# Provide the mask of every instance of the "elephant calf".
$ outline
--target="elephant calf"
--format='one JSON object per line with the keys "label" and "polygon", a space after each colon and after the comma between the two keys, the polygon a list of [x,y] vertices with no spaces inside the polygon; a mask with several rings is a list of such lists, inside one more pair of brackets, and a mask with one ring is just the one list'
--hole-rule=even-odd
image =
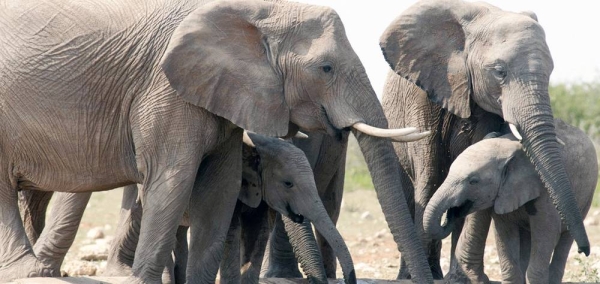
{"label": "elephant calf", "polygon": [[[425,230],[435,238],[445,238],[452,229],[455,219],[477,211],[493,208],[492,216],[495,226],[495,235],[502,273],[503,283],[525,283],[525,278],[531,283],[560,283],[563,276],[566,262],[573,240],[548,194],[538,174],[523,150],[523,145],[510,134],[494,139],[486,139],[467,148],[452,165],[446,179],[432,198],[425,211],[424,224]],[[557,136],[564,144],[561,155],[576,198],[577,204],[582,215],[586,215],[590,207],[594,191],[598,178],[598,163],[594,147],[590,139],[580,130],[556,118],[555,122]],[[440,225],[442,214],[447,211],[446,225]],[[459,241],[459,248],[463,242],[470,242],[464,233]]]}

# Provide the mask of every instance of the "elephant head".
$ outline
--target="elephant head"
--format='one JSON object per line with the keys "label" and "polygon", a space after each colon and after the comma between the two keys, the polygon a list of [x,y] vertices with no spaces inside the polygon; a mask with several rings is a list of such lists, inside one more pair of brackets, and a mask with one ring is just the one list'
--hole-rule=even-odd
{"label": "elephant head", "polygon": [[380,44],[385,58],[395,72],[411,81],[423,89],[431,100],[459,117],[466,118],[471,115],[471,108],[474,103],[486,111],[499,115],[510,124],[515,136],[521,139],[526,154],[540,176],[557,208],[568,227],[581,252],[589,255],[589,241],[571,189],[571,185],[560,157],[548,91],[549,78],[553,68],[553,63],[543,30],[533,13],[515,13],[503,11],[486,3],[472,3],[459,0],[421,0],[394,20],[381,37]]}
{"label": "elephant head", "polygon": [[263,135],[283,137],[298,129],[325,132],[341,139],[343,131],[354,131],[372,175],[382,208],[399,249],[407,255],[409,266],[416,280],[432,281],[423,249],[419,244],[403,193],[399,173],[401,168],[389,140],[375,137],[391,137],[411,133],[407,140],[422,138],[415,129],[387,130],[387,122],[380,103],[369,81],[363,66],[347,39],[342,22],[337,14],[331,8],[288,2],[238,1],[213,1],[191,12],[175,30],[162,59],[161,66],[167,79],[178,95],[187,102],[205,109],[230,121],[240,127]]}
{"label": "elephant head", "polygon": [[356,279],[352,259],[342,237],[331,220],[319,196],[314,179],[314,175],[309,163],[303,151],[288,142],[247,132],[246,145],[251,145],[255,148],[244,147],[244,185],[240,193],[240,200],[247,204],[255,203],[254,197],[261,196],[269,206],[281,214],[286,222],[286,229],[299,232],[303,230],[293,229],[288,219],[301,225],[307,219],[323,235],[333,248],[342,268],[347,283],[356,283]]}
{"label": "elephant head", "polygon": [[[451,166],[447,178],[430,200],[426,208],[424,216],[424,230],[434,238],[441,239],[449,235],[453,228],[455,219],[465,216],[473,212],[493,207],[496,213],[502,214],[514,211],[526,203],[538,197],[543,186],[538,174],[534,169],[524,152],[522,146],[511,134],[499,138],[483,140],[469,147],[457,157]],[[447,211],[445,225],[440,225],[442,216]]]}

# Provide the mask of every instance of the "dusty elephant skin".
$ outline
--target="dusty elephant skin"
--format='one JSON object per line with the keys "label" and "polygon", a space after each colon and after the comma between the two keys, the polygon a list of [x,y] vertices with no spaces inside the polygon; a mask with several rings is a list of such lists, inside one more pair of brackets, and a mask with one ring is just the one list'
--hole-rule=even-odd
{"label": "dusty elephant skin", "polygon": [[[329,8],[284,2],[221,1],[203,5],[203,1],[170,1],[98,2],[72,3],[60,0],[52,0],[39,3],[20,3],[6,6],[0,12],[1,79],[0,92],[4,100],[2,133],[14,133],[3,138],[0,152],[6,173],[0,180],[4,187],[0,195],[2,242],[0,278],[5,279],[54,274],[34,256],[24,231],[17,206],[17,189],[35,189],[45,191],[91,192],[137,183],[145,187],[141,200],[145,208],[130,282],[158,283],[175,243],[175,232],[190,199],[190,256],[195,262],[188,264],[187,277],[189,283],[214,281],[223,249],[223,244],[235,206],[241,182],[241,128],[265,135],[286,136],[290,130],[321,131],[337,136],[353,127],[363,130],[355,132],[372,174],[391,230],[404,253],[409,256],[411,270],[417,281],[431,282],[431,277],[402,193],[398,164],[390,141],[365,134],[369,130],[364,123],[383,129],[387,128],[387,121],[360,61],[348,43],[340,18]],[[389,137],[401,132],[377,131],[370,132]],[[207,222],[216,216],[223,222]]]}
{"label": "dusty elephant skin", "polygon": [[[446,179],[433,196],[427,206],[424,217],[425,230],[436,238],[443,238],[450,233],[454,218],[477,211],[491,209],[494,222],[496,239],[502,274],[502,283],[540,283],[561,283],[568,255],[573,239],[568,232],[533,166],[523,151],[523,147],[511,133],[497,138],[486,139],[467,148],[453,163]],[[598,164],[595,149],[592,142],[584,132],[559,120],[555,120],[557,137],[566,143],[560,154],[565,166],[582,216],[586,216],[590,207],[598,177]],[[462,234],[457,247],[469,242],[473,235]],[[447,211],[447,220],[444,226],[440,225],[442,214]],[[486,279],[486,275],[479,275],[471,280]],[[486,237],[487,231],[477,233]]]}
{"label": "dusty elephant skin", "polygon": [[[488,132],[501,130],[503,121],[512,125],[511,129],[521,137],[525,152],[544,182],[550,196],[568,227],[581,252],[589,255],[589,241],[560,154],[548,92],[549,78],[553,68],[553,63],[543,30],[532,12],[518,13],[507,12],[485,3],[473,3],[456,0],[428,0],[419,2],[406,10],[390,24],[381,37],[380,43],[384,56],[395,73],[388,76],[382,100],[391,127],[409,125],[433,131],[432,135],[425,140],[394,148],[414,184],[414,212],[416,225],[429,256],[429,262],[435,278],[443,277],[439,262],[440,244],[424,233],[422,226],[423,211],[432,195],[444,179],[451,163],[467,146],[477,142]],[[474,242],[464,249],[476,251],[485,243]],[[399,277],[408,277],[408,271],[402,267]],[[471,225],[480,225],[482,222],[472,222],[463,230],[472,230]],[[461,225],[457,224],[455,233],[460,231]],[[454,244],[459,234],[453,234]],[[490,217],[478,216],[484,221]]]}

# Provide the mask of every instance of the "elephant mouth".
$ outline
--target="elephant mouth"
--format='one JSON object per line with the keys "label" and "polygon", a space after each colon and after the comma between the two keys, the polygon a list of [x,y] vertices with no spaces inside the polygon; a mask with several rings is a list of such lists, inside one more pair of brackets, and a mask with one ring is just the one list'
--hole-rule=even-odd
{"label": "elephant mouth", "polygon": [[286,207],[286,209],[288,213],[288,218],[289,218],[294,222],[299,224],[304,222],[304,216],[294,213],[289,204]]}
{"label": "elephant mouth", "polygon": [[445,224],[442,226],[449,229],[453,229],[454,224],[455,220],[463,218],[467,216],[472,208],[474,204],[474,202],[470,200],[466,200],[462,205],[448,209],[446,216]]}
{"label": "elephant mouth", "polygon": [[350,127],[345,127],[347,128],[341,129],[337,128],[331,121],[328,115],[324,106],[321,106],[321,113],[324,118],[324,122],[327,134],[335,138],[338,142],[343,140],[343,133],[346,131],[351,131]]}

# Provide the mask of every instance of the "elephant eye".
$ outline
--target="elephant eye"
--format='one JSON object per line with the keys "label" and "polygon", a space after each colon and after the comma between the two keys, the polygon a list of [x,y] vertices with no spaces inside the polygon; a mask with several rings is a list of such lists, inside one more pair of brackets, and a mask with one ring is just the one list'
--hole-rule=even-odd
{"label": "elephant eye", "polygon": [[323,72],[327,73],[330,73],[332,70],[333,69],[332,66],[328,65],[323,66],[321,67],[323,71]]}
{"label": "elephant eye", "polygon": [[507,72],[504,67],[500,65],[497,65],[493,67],[493,72],[495,77],[500,81],[504,80],[506,78],[507,74]]}
{"label": "elephant eye", "polygon": [[284,184],[285,187],[287,188],[291,188],[295,185],[293,183],[289,181],[285,181]]}
{"label": "elephant eye", "polygon": [[474,185],[479,183],[479,178],[477,177],[473,177],[469,178],[469,183],[470,185]]}

